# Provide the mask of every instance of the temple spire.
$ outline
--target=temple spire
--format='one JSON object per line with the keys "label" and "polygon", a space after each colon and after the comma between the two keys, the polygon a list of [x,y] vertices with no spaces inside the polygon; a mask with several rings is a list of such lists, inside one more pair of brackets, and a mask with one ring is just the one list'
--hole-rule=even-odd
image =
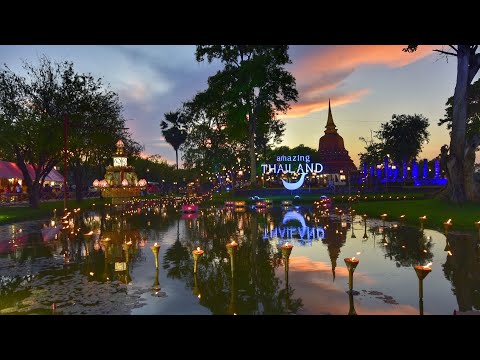
{"label": "temple spire", "polygon": [[325,133],[337,133],[337,130],[333,120],[333,118],[331,110],[330,100],[329,98],[329,103],[328,116]]}

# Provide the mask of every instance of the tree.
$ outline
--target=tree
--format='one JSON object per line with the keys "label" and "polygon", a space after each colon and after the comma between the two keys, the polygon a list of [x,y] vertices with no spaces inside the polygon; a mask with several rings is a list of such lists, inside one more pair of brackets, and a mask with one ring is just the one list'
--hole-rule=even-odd
{"label": "tree", "polygon": [[[450,50],[440,49],[433,50],[447,56],[453,56],[457,58],[457,73],[456,84],[454,94],[452,114],[452,125],[450,135],[450,144],[446,160],[447,175],[448,181],[447,186],[440,196],[449,200],[455,203],[462,203],[467,200],[478,200],[480,196],[478,189],[474,182],[473,173],[473,163],[470,167],[470,158],[475,156],[475,152],[480,144],[480,134],[471,138],[467,138],[466,134],[467,124],[467,108],[468,88],[471,83],[478,72],[480,68],[480,53],[477,53],[478,45],[448,45]],[[410,45],[402,50],[408,52],[413,52],[417,50],[418,45]]]}
{"label": "tree", "polygon": [[[47,57],[41,57],[37,68],[26,62],[22,64],[29,79],[17,75],[5,65],[0,74],[0,145],[3,153],[14,159],[22,172],[24,183],[27,187],[30,205],[37,209],[39,202],[39,192],[45,178],[61,158],[62,142],[63,114],[67,108],[66,98],[62,90],[66,85],[62,75],[70,70],[72,64],[66,62],[53,64]],[[32,164],[34,171],[32,176],[28,170],[27,164]]]}
{"label": "tree", "polygon": [[175,112],[164,113],[165,119],[160,124],[162,133],[168,143],[174,148],[176,155],[176,168],[178,171],[178,150],[182,144],[186,141],[187,136],[187,132],[185,126],[185,118],[180,110]]}
{"label": "tree", "polygon": [[[475,143],[475,139],[480,133],[480,80],[478,80],[469,86],[467,94],[467,114],[466,137],[467,143],[474,145]],[[438,120],[438,125],[441,126],[446,123],[447,129],[451,130],[452,128],[454,96],[452,96],[447,100],[444,118]],[[474,151],[470,151],[465,158],[465,170],[467,179],[474,178],[475,166],[475,151],[478,151],[478,146]],[[467,193],[471,192],[478,193],[478,186],[475,180],[471,182],[467,181],[465,184]],[[473,186],[477,188],[472,190],[468,189],[469,186]]]}
{"label": "tree", "polygon": [[73,181],[76,186],[76,198],[79,203],[82,199],[84,189],[89,185],[87,181],[103,175],[106,166],[110,161],[116,147],[115,145],[118,139],[122,139],[125,145],[125,151],[128,156],[137,155],[143,148],[132,139],[125,126],[125,120],[121,115],[123,107],[116,93],[103,86],[101,78],[95,79],[90,75],[74,73],[73,68],[69,68],[68,72],[63,75],[64,81],[68,86],[65,90],[69,106],[68,113],[68,166],[73,174]]}
{"label": "tree", "polygon": [[[124,127],[125,121],[121,116],[122,107],[116,93],[104,88],[101,79],[95,79],[90,75],[75,72],[73,63],[68,61],[57,63],[43,55],[36,66],[24,61],[23,66],[27,74],[26,78],[17,75],[6,66],[0,73],[0,130],[1,137],[0,146],[2,155],[15,160],[22,172],[29,195],[31,207],[38,207],[39,193],[46,176],[63,157],[63,135],[64,115],[68,116],[68,164],[73,173],[77,200],[81,200],[86,178],[87,170],[95,166],[99,167],[111,158],[117,138],[123,138],[127,148],[134,154],[142,148],[130,138]],[[27,169],[27,163],[35,168],[32,177]]]}
{"label": "tree", "polygon": [[[373,134],[373,130],[369,129],[371,134],[370,139],[366,139],[365,137],[359,137],[359,139],[365,143],[365,153],[359,153],[359,159],[361,164],[378,164],[382,162],[387,153],[384,148],[383,142],[377,142],[373,139],[374,135]],[[378,140],[378,135],[376,131],[375,136]]]}
{"label": "tree", "polygon": [[274,133],[277,138],[283,134],[283,128],[276,119],[276,114],[280,112],[284,113],[290,108],[289,101],[297,101],[298,93],[295,87],[295,78],[282,66],[291,63],[287,45],[270,46],[266,45],[198,45],[196,51],[196,58],[199,63],[206,58],[210,64],[215,59],[220,60],[225,67],[208,79],[208,87],[202,99],[217,105],[218,112],[223,114],[229,127],[237,129],[236,136],[248,135],[248,145],[250,161],[250,176],[252,186],[256,187],[256,164],[258,153],[258,146],[265,144],[265,140],[275,127]]}
{"label": "tree", "polygon": [[427,129],[429,125],[428,119],[421,115],[416,114],[412,115],[399,115],[393,114],[391,121],[381,124],[380,130],[376,133],[383,145],[383,151],[390,155],[391,159],[395,162],[407,162],[417,157],[421,150],[423,144],[429,140],[429,133]]}

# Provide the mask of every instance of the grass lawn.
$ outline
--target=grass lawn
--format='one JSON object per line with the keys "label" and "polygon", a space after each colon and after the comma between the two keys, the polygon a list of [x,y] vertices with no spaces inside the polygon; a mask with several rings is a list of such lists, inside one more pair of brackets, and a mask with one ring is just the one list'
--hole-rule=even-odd
{"label": "grass lawn", "polygon": [[380,218],[381,214],[385,213],[389,214],[387,220],[398,220],[401,215],[405,215],[405,222],[414,225],[420,225],[419,216],[427,215],[427,220],[425,223],[425,228],[441,229],[443,232],[443,223],[451,217],[453,225],[452,230],[472,230],[476,229],[474,223],[480,220],[480,204],[476,203],[467,203],[460,205],[451,204],[437,199],[416,199],[414,200],[392,200],[384,201],[380,200],[372,201],[362,201],[352,204],[352,208],[356,210],[358,214],[366,214],[370,217]]}
{"label": "grass lawn", "polygon": [[[48,216],[53,216],[53,210],[57,208],[57,215],[63,215],[63,200],[58,201],[41,203],[38,209],[31,209],[28,205],[18,206],[8,206],[0,208],[0,225],[12,223],[20,221],[31,220],[35,220],[50,217]],[[110,199],[88,198],[90,199],[84,199],[80,204],[73,200],[68,200],[68,209],[79,208],[89,208],[93,205],[91,204],[102,205],[107,202],[111,202]]]}

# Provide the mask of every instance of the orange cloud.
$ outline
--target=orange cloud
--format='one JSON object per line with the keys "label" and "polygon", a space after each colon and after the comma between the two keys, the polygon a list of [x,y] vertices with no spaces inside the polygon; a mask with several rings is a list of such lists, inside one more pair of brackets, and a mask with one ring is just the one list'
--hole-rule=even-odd
{"label": "orange cloud", "polygon": [[341,45],[339,46],[307,47],[302,47],[306,52],[293,62],[291,66],[291,72],[295,76],[299,93],[299,102],[291,104],[291,108],[286,115],[279,115],[283,118],[290,118],[301,117],[313,112],[324,110],[327,106],[329,97],[337,105],[345,104],[357,101],[363,96],[368,93],[368,89],[342,91],[334,95],[331,90],[338,90],[351,73],[358,67],[368,65],[384,65],[390,67],[401,67],[414,62],[432,53],[432,49],[439,46],[427,45],[420,46],[416,52],[411,54],[401,51],[406,45]]}
{"label": "orange cloud", "polygon": [[[325,97],[321,100],[317,100],[303,101],[298,103],[292,104],[291,108],[287,114],[281,114],[280,118],[284,119],[301,117],[310,114],[310,113],[322,110],[328,108],[328,99],[329,98]],[[363,96],[370,91],[367,89],[361,89],[347,94],[336,96],[332,99],[331,104],[336,106],[346,104],[357,101]]]}
{"label": "orange cloud", "polygon": [[407,65],[431,54],[433,49],[439,47],[432,45],[421,45],[415,53],[406,53],[402,51],[405,45],[339,45],[341,46],[322,47],[318,48],[303,59],[297,61],[293,68],[292,72],[299,82],[316,74],[355,68],[362,65],[385,65],[391,67],[399,67]]}
{"label": "orange cloud", "polygon": [[[339,265],[336,269],[336,280],[333,282],[330,263],[318,261],[313,261],[307,257],[300,256],[290,258],[289,286],[294,290],[293,298],[301,298],[303,305],[302,314],[329,314],[344,315],[348,314],[349,308],[349,297],[347,293],[348,273],[347,268]],[[375,295],[370,295],[361,291],[361,295],[355,296],[353,301],[356,312],[360,315],[414,315],[419,313],[419,309],[411,305],[399,304],[387,304],[381,299],[377,299]],[[365,274],[360,272],[355,272],[355,282],[359,290],[364,284],[369,286],[374,285],[373,280]],[[283,272],[280,267],[276,272],[279,278],[283,278]]]}
{"label": "orange cloud", "polygon": [[[324,276],[330,279],[332,275],[332,267],[330,263],[319,261],[314,261],[309,258],[305,256],[300,256],[296,257],[290,257],[289,267],[290,271],[295,272],[314,272],[318,275]],[[370,285],[374,284],[374,280],[364,273],[356,271],[355,274],[355,279],[364,283]],[[348,269],[344,266],[336,266],[335,273],[337,278],[348,278]]]}

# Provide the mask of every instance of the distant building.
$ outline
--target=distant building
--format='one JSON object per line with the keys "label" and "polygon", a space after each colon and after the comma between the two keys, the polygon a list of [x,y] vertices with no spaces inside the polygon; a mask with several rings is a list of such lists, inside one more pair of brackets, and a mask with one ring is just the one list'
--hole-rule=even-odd
{"label": "distant building", "polygon": [[319,140],[318,154],[319,160],[323,165],[323,174],[328,176],[330,181],[340,184],[346,180],[348,174],[357,173],[357,169],[344,146],[344,140],[338,133],[334,123],[329,99],[329,105],[327,122],[325,128],[325,134]]}

